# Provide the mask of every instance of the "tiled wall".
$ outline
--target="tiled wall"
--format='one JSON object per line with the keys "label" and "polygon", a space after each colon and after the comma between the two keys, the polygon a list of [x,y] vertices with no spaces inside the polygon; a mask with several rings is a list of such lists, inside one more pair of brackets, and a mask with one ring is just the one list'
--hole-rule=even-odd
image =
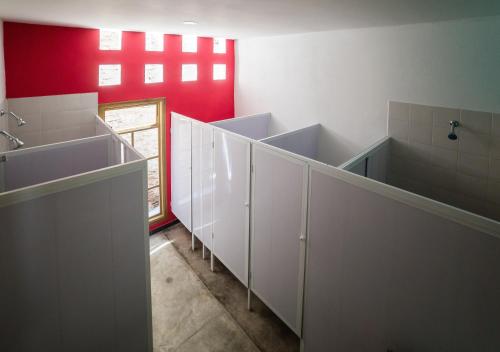
{"label": "tiled wall", "polygon": [[[5,151],[7,151],[9,147],[9,144],[6,138],[0,136],[0,152]],[[4,130],[8,131],[8,123],[5,115],[0,117],[0,130]],[[7,110],[7,103],[5,99],[3,102],[0,102],[0,110]]]}
{"label": "tiled wall", "polygon": [[98,107],[97,93],[87,93],[83,94],[72,94],[24,98],[8,99],[9,110],[17,114],[25,120],[27,124],[19,128],[14,119],[9,119],[9,128],[10,132],[21,139],[25,143],[25,147],[29,147],[75,139],[89,137],[96,134],[95,125],[95,117]]}
{"label": "tiled wall", "polygon": [[[493,219],[500,220],[500,114],[427,106],[397,102],[389,102],[388,135],[392,137],[390,151],[388,183],[393,185]],[[455,130],[458,137],[455,141],[448,139],[449,120],[457,120],[461,125]]]}

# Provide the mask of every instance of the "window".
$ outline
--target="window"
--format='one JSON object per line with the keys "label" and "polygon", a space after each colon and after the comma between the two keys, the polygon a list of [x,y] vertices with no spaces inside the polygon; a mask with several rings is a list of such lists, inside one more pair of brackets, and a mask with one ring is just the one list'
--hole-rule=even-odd
{"label": "window", "polygon": [[215,53],[222,54],[226,53],[226,39],[222,38],[214,38],[213,41],[213,52]]}
{"label": "window", "polygon": [[145,83],[159,83],[163,82],[163,65],[161,64],[146,64],[145,67]]}
{"label": "window", "polygon": [[99,86],[104,86],[121,85],[121,65],[117,64],[112,65],[99,65]]}
{"label": "window", "polygon": [[164,49],[164,37],[162,33],[155,33],[147,32],[145,36],[145,50],[148,51],[163,51]]}
{"label": "window", "polygon": [[100,32],[100,50],[121,50],[122,42],[122,32],[118,30],[101,29]]}
{"label": "window", "polygon": [[226,65],[224,64],[214,64],[213,67],[213,80],[225,80],[226,78]]}
{"label": "window", "polygon": [[199,39],[195,36],[188,35],[184,35],[183,37],[182,35],[182,52],[196,53],[197,51],[197,39]]}
{"label": "window", "polygon": [[196,81],[197,79],[197,65],[195,64],[183,64],[182,67],[182,80],[183,82],[192,81]]}
{"label": "window", "polygon": [[165,99],[151,99],[140,101],[127,102],[103,104],[99,104],[99,115],[116,131],[147,159],[148,169],[148,179],[147,186],[148,206],[150,222],[155,222],[164,219],[166,215],[165,199],[166,199],[164,172],[165,168],[165,147],[164,119]]}

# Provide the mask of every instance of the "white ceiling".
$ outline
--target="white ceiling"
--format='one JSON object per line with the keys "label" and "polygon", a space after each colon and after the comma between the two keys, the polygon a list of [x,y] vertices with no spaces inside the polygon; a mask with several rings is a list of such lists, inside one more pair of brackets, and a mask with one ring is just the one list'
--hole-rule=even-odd
{"label": "white ceiling", "polygon": [[[350,28],[396,25],[498,15],[500,14],[500,0],[176,0],[0,0],[0,18],[7,20],[96,28],[113,28],[125,30],[148,31],[158,31],[166,33],[187,33],[210,36],[222,36],[233,38],[260,36]],[[181,24],[186,20],[193,20],[200,23],[194,27]]]}

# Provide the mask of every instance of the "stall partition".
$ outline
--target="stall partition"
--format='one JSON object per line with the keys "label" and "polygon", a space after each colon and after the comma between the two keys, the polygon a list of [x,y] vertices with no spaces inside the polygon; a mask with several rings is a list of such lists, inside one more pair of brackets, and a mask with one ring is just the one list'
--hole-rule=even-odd
{"label": "stall partition", "polygon": [[0,153],[0,220],[1,226],[0,277],[7,278],[0,283],[0,300],[9,303],[2,308],[2,320],[9,323],[0,332],[0,351],[90,351],[94,350],[152,351],[152,340],[147,199],[147,164],[145,159],[120,137],[107,128],[106,135]]}
{"label": "stall partition", "polygon": [[325,350],[325,346],[332,350],[353,351],[392,350],[445,351],[498,350],[500,338],[497,333],[500,323],[499,281],[493,278],[500,278],[500,223],[446,205],[349,172],[312,162],[310,166],[307,267],[304,312],[303,350],[309,352]]}

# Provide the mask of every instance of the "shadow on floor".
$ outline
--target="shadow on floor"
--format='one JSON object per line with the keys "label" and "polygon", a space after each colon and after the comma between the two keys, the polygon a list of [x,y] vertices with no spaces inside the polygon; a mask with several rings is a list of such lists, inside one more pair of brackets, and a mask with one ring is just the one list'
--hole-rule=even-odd
{"label": "shadow on floor", "polygon": [[191,251],[191,234],[183,225],[177,224],[159,233],[168,238],[180,254],[209,290],[236,321],[262,352],[292,352],[300,350],[300,340],[275,314],[256,297],[252,295],[252,311],[247,311],[247,289],[219,262],[215,259],[214,272],[210,271],[210,261],[202,259],[201,243],[197,242],[195,251]]}

